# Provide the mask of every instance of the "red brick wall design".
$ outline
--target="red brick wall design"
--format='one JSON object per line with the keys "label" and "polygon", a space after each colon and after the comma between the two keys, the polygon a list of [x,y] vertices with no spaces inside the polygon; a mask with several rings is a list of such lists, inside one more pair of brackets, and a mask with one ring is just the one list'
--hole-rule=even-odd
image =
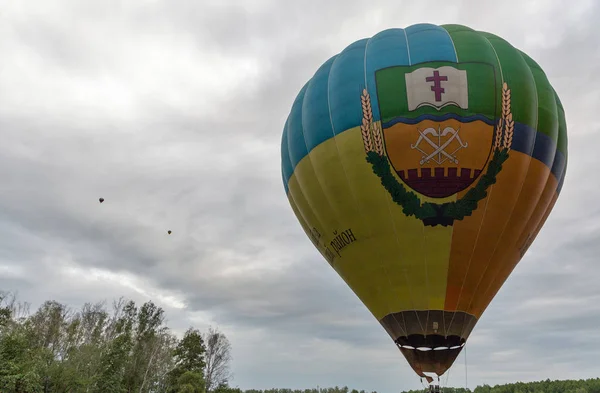
{"label": "red brick wall design", "polygon": [[468,187],[481,172],[481,170],[474,170],[473,177],[471,177],[471,169],[467,168],[461,168],[459,176],[457,167],[447,169],[448,175],[444,177],[444,168],[434,168],[433,172],[430,168],[422,168],[421,178],[419,176],[418,169],[413,169],[397,171],[398,175],[406,184],[416,191],[426,196],[440,198],[449,196]]}

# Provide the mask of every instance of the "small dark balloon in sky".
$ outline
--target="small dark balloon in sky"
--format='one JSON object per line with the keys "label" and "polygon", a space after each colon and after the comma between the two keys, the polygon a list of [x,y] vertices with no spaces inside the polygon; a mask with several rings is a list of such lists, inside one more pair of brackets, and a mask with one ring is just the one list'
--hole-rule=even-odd
{"label": "small dark balloon in sky", "polygon": [[171,234],[173,232],[170,230],[168,230],[168,234]]}
{"label": "small dark balloon in sky", "polygon": [[104,202],[104,198],[100,197],[102,198],[99,198],[99,202],[102,203]]}

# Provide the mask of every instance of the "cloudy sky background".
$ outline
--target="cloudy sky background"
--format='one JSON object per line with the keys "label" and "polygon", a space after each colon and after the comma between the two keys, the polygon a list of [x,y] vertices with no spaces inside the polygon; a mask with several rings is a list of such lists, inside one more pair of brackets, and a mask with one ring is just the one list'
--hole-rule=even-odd
{"label": "cloudy sky background", "polygon": [[[563,193],[543,231],[476,327],[467,347],[468,386],[546,379],[600,377],[600,271],[596,268],[600,246],[600,188],[598,181],[600,125],[595,115],[600,104],[600,1],[378,1],[301,1],[149,0],[0,1],[0,289],[14,291],[35,307],[50,298],[78,307],[85,302],[126,296],[140,302],[151,299],[166,310],[170,326],[179,333],[192,324],[203,330],[217,324],[233,343],[233,384],[243,388],[342,386],[389,392],[422,386],[389,337],[305,237],[286,200],[280,178],[280,133],[296,93],[321,63],[350,43],[390,27],[404,27],[418,22],[459,23],[500,35],[538,61],[557,90],[567,111],[570,159]],[[448,385],[465,386],[464,355],[460,356],[449,374]]]}

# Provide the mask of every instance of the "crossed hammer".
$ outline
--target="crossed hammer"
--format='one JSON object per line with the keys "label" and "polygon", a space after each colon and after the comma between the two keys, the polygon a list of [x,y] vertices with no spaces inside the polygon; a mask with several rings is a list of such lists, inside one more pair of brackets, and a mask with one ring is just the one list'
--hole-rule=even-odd
{"label": "crossed hammer", "polygon": [[[439,132],[439,125],[437,131],[433,128],[428,128],[423,131],[418,129],[420,135],[417,141],[413,146],[411,143],[411,148],[419,150],[424,155],[420,162],[421,165],[429,161],[438,154],[440,160],[442,154],[453,163],[458,164],[458,159],[453,155],[459,150],[468,146],[468,143],[463,143],[458,134],[459,129],[455,130],[451,127],[446,127],[443,131]],[[424,140],[436,150],[429,154],[418,147],[422,140]],[[451,153],[448,153],[445,149],[454,139],[458,140],[460,146]],[[446,137],[449,133],[453,135],[441,145],[441,137]],[[428,134],[438,138],[438,142],[437,144],[428,137]],[[437,162],[440,164],[445,160]]]}

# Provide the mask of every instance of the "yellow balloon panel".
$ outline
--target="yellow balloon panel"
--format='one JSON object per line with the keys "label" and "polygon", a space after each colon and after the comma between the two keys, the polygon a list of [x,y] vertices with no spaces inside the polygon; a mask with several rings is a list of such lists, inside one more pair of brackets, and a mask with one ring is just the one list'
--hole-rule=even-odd
{"label": "yellow balloon panel", "polygon": [[[448,261],[452,236],[452,227],[425,227],[422,222],[404,214],[401,207],[392,201],[389,195],[381,186],[370,165],[366,160],[356,160],[357,155],[365,153],[359,127],[342,133],[318,146],[299,163],[290,181],[290,195],[304,195],[298,200],[314,202],[299,205],[300,213],[309,210],[308,214],[316,218],[312,212],[317,212],[321,222],[307,224],[316,228],[320,237],[320,248],[334,258],[333,266],[378,320],[393,312],[412,310],[444,309]],[[295,177],[309,179],[303,174],[315,171],[330,181],[319,183],[296,182]],[[453,196],[445,199],[449,201],[455,200]]]}

